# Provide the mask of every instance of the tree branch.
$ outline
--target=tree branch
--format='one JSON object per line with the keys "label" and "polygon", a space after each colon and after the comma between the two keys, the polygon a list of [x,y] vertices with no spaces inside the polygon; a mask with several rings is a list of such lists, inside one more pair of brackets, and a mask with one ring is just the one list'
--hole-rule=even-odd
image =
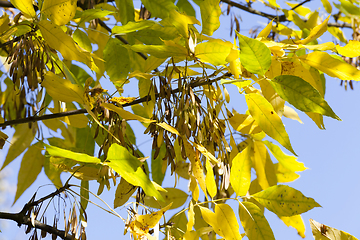
{"label": "tree branch", "polygon": [[[257,10],[253,8],[237,3],[230,0],[222,0],[220,1],[228,4],[229,5],[238,8],[247,12],[261,16],[270,19],[268,20],[273,20],[279,22],[290,22],[286,17],[284,14],[279,16],[270,14],[263,12]],[[328,26],[331,27],[348,28],[352,28],[351,24],[345,23],[328,23]],[[306,2],[311,1],[309,0],[305,0],[304,2],[300,3],[301,5],[305,3]],[[294,8],[299,6],[298,5],[294,7]]]}
{"label": "tree branch", "polygon": [[[34,116],[26,118],[18,119],[14,120],[6,121],[5,122],[0,124],[0,128],[5,128],[3,127],[14,125],[39,121],[44,120],[59,118],[63,117],[68,116],[87,113],[87,109],[77,109],[79,110],[74,110],[66,112],[52,114],[48,114],[40,116]],[[217,81],[222,79],[222,78],[231,76],[231,74],[230,73],[226,73],[221,76],[211,80],[207,80],[207,78],[201,78],[194,82],[190,84],[190,87],[193,88],[213,83]],[[122,105],[122,107],[126,107],[149,101],[151,100],[151,96],[150,95],[138,99],[133,101],[134,102],[127,103]],[[171,91],[172,94],[180,92],[181,90],[183,90],[178,88]],[[157,94],[155,94],[156,100],[159,96],[158,92]]]}
{"label": "tree branch", "polygon": [[0,219],[4,219],[11,220],[17,222],[18,226],[24,225],[45,231],[50,234],[53,234],[65,240],[72,240],[76,238],[71,234],[69,234],[62,230],[56,229],[58,228],[43,223],[37,220],[32,221],[28,214],[32,207],[38,205],[46,200],[55,196],[59,194],[69,188],[71,186],[67,183],[62,187],[60,188],[48,195],[36,201],[31,201],[27,203],[19,213],[14,213],[0,212]]}

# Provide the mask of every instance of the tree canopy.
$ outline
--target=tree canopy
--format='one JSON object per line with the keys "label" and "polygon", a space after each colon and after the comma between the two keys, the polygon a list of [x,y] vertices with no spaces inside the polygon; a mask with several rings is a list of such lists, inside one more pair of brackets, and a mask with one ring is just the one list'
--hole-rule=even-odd
{"label": "tree canopy", "polygon": [[[321,129],[325,129],[323,117],[341,120],[325,99],[327,77],[339,78],[344,87],[353,89],[353,81],[360,81],[359,59],[360,53],[360,2],[356,0],[320,1],[316,10],[305,7],[309,1],[246,0],[241,3],[229,0],[114,0],[13,0],[0,2],[3,11],[0,20],[0,53],[2,58],[0,101],[0,126],[4,129],[10,126],[16,130],[11,139],[0,131],[0,146],[8,149],[1,171],[13,161],[21,161],[14,203],[29,188],[43,170],[56,189],[44,196],[34,195],[18,213],[0,212],[0,219],[9,219],[26,226],[25,232],[33,239],[49,236],[65,239],[86,239],[87,205],[95,198],[100,198],[104,188],[116,188],[111,204],[105,204],[106,211],[120,218],[133,239],[243,239],[276,239],[263,211],[270,211],[277,215],[285,225],[295,228],[301,237],[305,238],[305,223],[300,214],[322,205],[312,198],[289,186],[307,167],[297,159],[296,148],[286,130],[283,119],[288,118],[301,122],[297,112],[302,111]],[[315,239],[357,239],[350,234],[308,218]],[[246,22],[246,27],[251,29],[249,34],[241,34],[241,12],[246,12],[268,22],[263,28],[252,28],[252,23]],[[225,27],[219,22],[222,15],[229,19],[231,41],[216,37],[216,31]],[[151,137],[151,153],[144,153],[140,146],[141,133]],[[50,214],[46,206],[54,201],[66,203]],[[165,175],[175,180],[174,188],[163,188]],[[323,34],[331,34],[334,41],[318,43]],[[115,209],[120,207],[129,216],[125,220]],[[89,181],[99,182],[95,192],[89,187]],[[178,184],[180,180],[188,183],[188,191]],[[170,209],[177,211],[174,215],[167,214]],[[128,86],[132,87],[131,96],[127,91]]]}

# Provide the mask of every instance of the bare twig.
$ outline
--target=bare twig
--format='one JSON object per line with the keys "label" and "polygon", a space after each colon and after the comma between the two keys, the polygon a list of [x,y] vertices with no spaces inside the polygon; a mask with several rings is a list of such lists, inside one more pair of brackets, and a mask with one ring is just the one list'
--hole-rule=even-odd
{"label": "bare twig", "polygon": [[59,194],[69,188],[70,186],[67,182],[64,186],[58,189],[52,193],[38,200],[33,202],[31,200],[29,203],[25,204],[24,208],[18,213],[14,213],[0,212],[0,219],[4,219],[11,220],[17,222],[19,227],[22,225],[26,225],[30,227],[34,227],[36,229],[40,229],[50,234],[53,234],[65,240],[70,240],[75,239],[73,235],[65,232],[65,231],[57,229],[58,228],[43,223],[37,220],[33,220],[33,222],[31,219],[28,215],[28,213],[33,206],[36,206],[48,199],[53,197]]}
{"label": "bare twig", "polygon": [[299,7],[306,3],[312,1],[310,0],[306,0],[298,4],[292,8],[290,9],[293,10],[294,10]]}

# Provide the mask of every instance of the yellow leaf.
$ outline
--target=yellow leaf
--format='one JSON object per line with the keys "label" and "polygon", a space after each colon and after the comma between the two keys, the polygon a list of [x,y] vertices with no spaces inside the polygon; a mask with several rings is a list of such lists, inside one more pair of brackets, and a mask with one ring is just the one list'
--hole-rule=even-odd
{"label": "yellow leaf", "polygon": [[224,234],[221,236],[228,240],[238,240],[242,239],[242,238],[239,231],[239,225],[235,215],[231,207],[227,204],[216,204],[215,207],[215,216],[217,220],[217,226],[222,230],[220,231]]}
{"label": "yellow leaf", "polygon": [[44,0],[42,5],[41,12],[42,13],[54,23],[58,25],[63,25],[68,23],[75,16],[77,5],[77,1],[75,0]]}
{"label": "yellow leaf", "polygon": [[145,228],[153,228],[161,219],[164,213],[168,210],[169,210],[172,204],[171,202],[170,204],[158,211],[150,214],[142,215],[137,215],[136,220],[139,223]]}
{"label": "yellow leaf", "polygon": [[194,201],[198,201],[199,195],[199,190],[197,182],[195,177],[191,175],[190,176],[190,180],[189,189],[192,193],[192,198],[193,196]]}
{"label": "yellow leaf", "polygon": [[4,143],[5,145],[6,140],[8,137],[6,134],[0,131],[0,149],[3,149]]}
{"label": "yellow leaf", "polygon": [[169,13],[169,19],[170,21],[180,33],[180,34],[186,38],[188,38],[188,25],[191,24],[196,24],[200,25],[200,22],[194,17],[185,15],[185,14],[180,13],[174,9],[171,9]]}
{"label": "yellow leaf", "polygon": [[280,217],[280,218],[288,227],[290,226],[296,229],[299,235],[303,238],[305,238],[305,225],[301,216],[302,215],[293,215],[295,216],[287,217]]}
{"label": "yellow leaf", "polygon": [[340,28],[336,27],[328,27],[328,32],[333,35],[333,36],[339,40],[344,43],[347,43],[347,40],[343,32]]}
{"label": "yellow leaf", "polygon": [[8,165],[10,163],[17,157],[27,148],[29,147],[35,136],[36,130],[36,124],[32,124],[32,128],[29,128],[28,124],[20,124],[15,127],[15,132],[11,140],[9,149],[4,162],[1,168],[2,169]]}
{"label": "yellow leaf", "polygon": [[194,215],[194,209],[192,201],[190,201],[190,204],[188,212],[188,216],[187,231],[188,232],[192,231],[194,224],[195,220]]}
{"label": "yellow leaf", "polygon": [[316,220],[310,219],[310,224],[312,231],[315,240],[329,240],[327,239],[336,240],[358,240],[358,239],[351,235],[345,232],[328,226],[315,221]]}
{"label": "yellow leaf", "polygon": [[234,41],[233,46],[231,50],[229,55],[227,56],[226,61],[230,63],[229,67],[230,71],[234,76],[235,78],[239,78],[239,76],[241,73],[241,65],[239,55],[240,51],[237,49],[236,40],[234,36]]}
{"label": "yellow leaf", "polygon": [[226,60],[231,51],[233,47],[232,43],[227,41],[225,42],[219,39],[214,39],[209,41],[198,44],[195,49],[195,54],[201,61],[210,63],[214,65],[219,65],[226,64]]}
{"label": "yellow leaf", "polygon": [[114,204],[114,208],[116,208],[125,204],[138,187],[136,187],[130,184],[123,178],[121,178],[120,182],[117,187],[115,194]]}
{"label": "yellow leaf", "polygon": [[121,104],[121,105],[126,104],[133,102],[136,98],[137,97],[114,97],[109,100],[110,101],[115,102]]}
{"label": "yellow leaf", "polygon": [[257,123],[266,134],[276,140],[287,149],[296,155],[291,145],[289,137],[285,130],[285,128],[280,118],[275,111],[269,102],[265,98],[258,94],[255,93],[245,94],[246,101],[249,108],[249,111]]}
{"label": "yellow leaf", "polygon": [[252,157],[253,166],[256,172],[257,178],[260,186],[264,189],[277,184],[277,182],[275,170],[269,154],[263,142],[257,141],[256,140],[253,144],[254,148],[254,153]]}
{"label": "yellow leaf", "polygon": [[306,55],[300,56],[299,59],[303,62],[319,70],[332,77],[336,77],[342,80],[351,80],[360,81],[360,71],[356,68],[349,64],[335,58],[331,57],[328,53],[316,51]]}
{"label": "yellow leaf", "polygon": [[155,120],[151,120],[134,114],[112,104],[106,103],[102,103],[101,106],[106,108],[119,114],[123,119],[128,120],[139,120],[137,121],[148,123],[155,122]]}
{"label": "yellow leaf", "polygon": [[33,5],[32,0],[10,0],[10,1],[14,6],[16,8],[19,10],[27,17],[35,18],[36,16],[36,14]]}
{"label": "yellow leaf", "polygon": [[221,228],[219,228],[218,223],[216,216],[216,214],[209,209],[208,208],[199,206],[202,216],[205,221],[206,222],[212,227],[215,232],[216,233],[221,236],[225,236],[224,235]]}
{"label": "yellow leaf", "polygon": [[332,11],[332,7],[328,0],[321,0],[322,3],[326,11],[330,14]]}
{"label": "yellow leaf", "polygon": [[261,88],[262,94],[267,101],[272,105],[275,111],[279,116],[280,117],[282,116],[284,109],[285,100],[281,98],[277,92],[274,89],[268,80],[262,80],[264,81],[259,81],[259,84]]}
{"label": "yellow leaf", "polygon": [[251,154],[252,146],[247,146],[242,152],[238,153],[232,161],[232,164],[230,176],[230,181],[233,188],[237,196],[245,196],[247,193],[250,187],[251,179]]}
{"label": "yellow leaf", "polygon": [[292,171],[287,168],[285,168],[282,164],[278,163],[274,164],[274,166],[278,184],[279,183],[282,183],[291,182],[299,178],[300,176],[300,175]]}
{"label": "yellow leaf", "polygon": [[200,8],[202,23],[203,27],[202,28],[202,33],[211,36],[215,30],[217,30],[220,26],[220,22],[219,18],[221,14],[221,9],[219,4],[219,0],[206,0],[200,2]]}
{"label": "yellow leaf", "polygon": [[342,47],[340,45],[336,45],[336,49],[338,52],[340,54],[344,56],[352,58],[360,56],[360,41],[350,40],[348,44],[346,46]]}
{"label": "yellow leaf", "polygon": [[48,71],[45,76],[43,83],[42,81],[42,86],[45,87],[47,93],[52,97],[60,101],[67,102],[72,102],[74,101],[82,104],[83,102],[83,93],[84,91],[79,85],[73,84],[67,79],[61,78],[50,71]]}
{"label": "yellow leaf", "polygon": [[179,136],[180,136],[180,133],[173,127],[164,122],[160,123],[156,123],[157,125],[170,132]]}
{"label": "yellow leaf", "polygon": [[290,119],[297,120],[299,123],[303,124],[303,123],[298,115],[298,113],[292,108],[286,105],[285,104],[284,109],[283,116]]}
{"label": "yellow leaf", "polygon": [[[160,193],[165,200],[164,204],[168,204],[172,203],[172,205],[170,209],[175,209],[182,206],[186,201],[188,197],[188,194],[181,190],[176,188],[164,188],[165,191],[161,191]],[[152,197],[148,196],[145,196],[144,200],[144,204],[152,208],[160,208],[164,206],[161,202],[157,201]]]}
{"label": "yellow leaf", "polygon": [[275,240],[274,235],[270,226],[264,215],[263,211],[257,206],[253,203],[249,202],[241,202],[239,206],[239,215],[242,225],[249,240]]}
{"label": "yellow leaf", "polygon": [[217,192],[217,188],[215,180],[214,175],[213,169],[208,158],[206,160],[206,171],[207,171],[205,179],[206,185],[207,190],[209,194],[213,199]]}
{"label": "yellow leaf", "polygon": [[317,50],[321,51],[332,50],[335,48],[335,44],[332,42],[328,42],[324,43],[315,45],[305,45],[299,44],[299,48],[303,48],[303,47],[310,50]]}
{"label": "yellow leaf", "polygon": [[324,130],[325,128],[323,120],[323,115],[322,115],[318,113],[306,112],[306,113],[314,122],[318,127],[320,129]]}
{"label": "yellow leaf", "polygon": [[311,30],[309,36],[302,40],[296,41],[294,42],[297,44],[306,44],[315,40],[321,36],[322,34],[326,32],[327,28],[327,24],[329,19],[331,15],[329,15],[322,23],[315,27]]}
{"label": "yellow leaf", "polygon": [[45,157],[44,156],[41,152],[43,150],[41,146],[41,143],[36,143],[28,148],[23,157],[20,168],[18,176],[17,190],[16,191],[14,203],[18,200],[18,199],[23,193],[36,179],[42,168],[44,164]]}
{"label": "yellow leaf", "polygon": [[213,164],[217,163],[219,162],[214,155],[210,152],[203,146],[200,144],[198,144],[189,140],[192,144],[192,145],[196,147],[196,149],[202,153],[207,159],[211,160]]}
{"label": "yellow leaf", "polygon": [[59,51],[64,58],[68,60],[74,60],[83,63],[87,65],[91,65],[91,61],[90,54],[86,54],[85,52],[81,52],[75,43],[73,39],[69,36],[58,26],[47,20],[41,20],[38,24],[42,35],[48,45],[53,48]]}
{"label": "yellow leaf", "polygon": [[235,113],[229,120],[229,121],[231,125],[235,130],[244,134],[255,134],[261,132],[262,130],[255,121],[253,117],[251,115]]}
{"label": "yellow leaf", "polygon": [[272,26],[273,20],[258,34],[257,38],[262,38],[260,37],[266,38],[267,38],[267,37],[270,33],[272,29]]}

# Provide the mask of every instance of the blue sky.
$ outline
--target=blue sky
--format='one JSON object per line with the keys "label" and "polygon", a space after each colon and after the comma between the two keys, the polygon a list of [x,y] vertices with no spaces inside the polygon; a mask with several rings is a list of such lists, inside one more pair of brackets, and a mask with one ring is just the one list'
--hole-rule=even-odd
{"label": "blue sky", "polygon": [[[360,184],[360,150],[358,139],[360,132],[359,120],[360,116],[360,84],[354,83],[355,90],[345,91],[339,80],[327,76],[326,94],[325,98],[334,111],[343,121],[339,121],[325,117],[324,121],[326,130],[321,130],[304,114],[298,112],[300,117],[304,124],[288,119],[283,120],[291,141],[292,145],[299,157],[299,161],[304,163],[309,169],[301,173],[301,177],[288,185],[303,192],[306,196],[314,198],[323,207],[314,209],[302,215],[306,228],[306,239],[313,239],[309,223],[310,218],[327,225],[348,232],[356,237],[360,237],[360,209],[358,201],[360,194],[358,189]],[[89,240],[110,237],[120,239],[129,239],[128,235],[123,237],[123,222],[119,219],[90,205],[88,211],[89,221],[87,231]],[[301,239],[293,228],[287,228],[277,216],[267,211],[266,216],[277,240]],[[19,200],[16,205],[10,208],[15,191],[8,194],[8,203],[0,207],[2,211],[6,205],[9,211],[19,211],[39,186],[50,183],[43,174]],[[0,229],[4,232],[0,234],[0,239],[25,239],[24,231],[18,229],[15,222],[7,222],[3,227],[4,221],[0,221]],[[240,33],[246,35],[251,26],[257,25],[264,26],[268,23],[266,19],[236,11],[240,14],[243,20]],[[245,98],[237,92],[236,88],[229,89],[232,98],[231,103],[238,112],[245,112]],[[230,24],[228,17],[222,18],[221,29],[215,33],[215,37],[223,38],[232,41],[229,35]],[[15,187],[20,161],[19,158],[7,167],[13,175],[8,178],[11,184]],[[101,197],[111,205],[112,205],[115,188],[109,192],[105,190]],[[145,142],[141,148],[146,155],[150,155],[151,142]],[[136,129],[136,135],[141,136],[144,129],[138,124],[134,124],[132,129]],[[51,185],[43,188],[39,194],[46,194],[54,189]],[[4,160],[8,146],[7,144],[5,149],[0,152],[0,160]],[[333,40],[328,34],[320,38],[324,42]],[[134,96],[132,90],[125,88],[125,96]],[[122,216],[126,218],[126,209],[116,209]],[[173,182],[167,179],[164,187],[173,187]],[[91,183],[92,190],[96,192],[98,183]],[[187,191],[186,181],[181,184],[183,191]],[[316,3],[308,6],[317,8]]]}

